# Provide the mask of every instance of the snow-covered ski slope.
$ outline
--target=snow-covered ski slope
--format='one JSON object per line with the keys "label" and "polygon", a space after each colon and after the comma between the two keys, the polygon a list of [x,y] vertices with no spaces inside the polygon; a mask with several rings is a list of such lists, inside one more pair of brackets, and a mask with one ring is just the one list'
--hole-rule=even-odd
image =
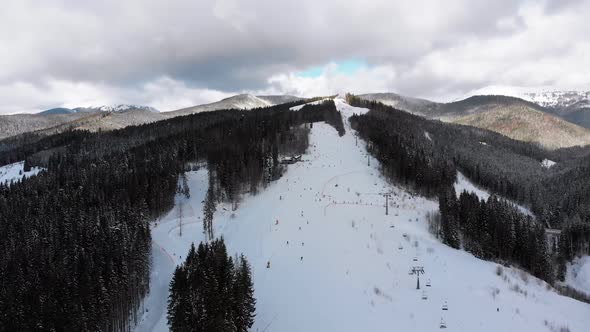
{"label": "snow-covered ski slope", "polygon": [[[457,172],[457,180],[454,185],[454,187],[457,197],[464,191],[476,194],[479,199],[487,201],[491,194],[487,190],[479,188],[460,172]],[[518,208],[521,213],[528,215],[534,218],[534,214],[527,208],[514,202],[499,195],[497,196],[512,203],[516,207]]]}
{"label": "snow-covered ski slope", "polygon": [[311,102],[296,106],[295,106],[288,108],[292,111],[297,111],[301,110],[304,106],[309,105],[316,105],[320,104],[329,99],[330,98],[324,98],[326,99],[322,99],[315,101]]}
{"label": "snow-covered ski slope", "polygon": [[[251,263],[257,301],[257,316],[252,331],[282,332],[299,331],[439,331],[442,318],[449,331],[555,331],[567,326],[571,331],[586,331],[590,323],[590,306],[556,294],[542,282],[517,270],[505,268],[497,274],[497,264],[480,260],[465,252],[444,246],[428,232],[426,214],[437,209],[437,202],[413,196],[390,184],[380,176],[376,160],[368,157],[362,140],[356,146],[354,134],[346,122],[347,133],[340,138],[335,129],[324,123],[315,123],[310,135],[310,147],[302,163],[290,165],[283,177],[255,196],[246,196],[234,212],[227,206],[219,206],[214,220],[215,234],[224,237],[231,253],[245,253]],[[184,217],[183,236],[179,236],[177,207],[153,228],[154,256],[152,291],[146,302],[148,311],[137,331],[166,331],[165,312],[167,285],[174,267],[186,254],[191,241],[202,241],[201,206],[207,183],[207,171],[188,173],[191,197],[183,206]],[[345,118],[367,110],[354,108],[337,99],[337,106]],[[416,290],[416,276],[408,273],[413,266],[423,266],[425,274],[420,276],[421,290]],[[383,192],[391,192],[389,215],[385,215]],[[441,310],[446,301],[449,310]]]}

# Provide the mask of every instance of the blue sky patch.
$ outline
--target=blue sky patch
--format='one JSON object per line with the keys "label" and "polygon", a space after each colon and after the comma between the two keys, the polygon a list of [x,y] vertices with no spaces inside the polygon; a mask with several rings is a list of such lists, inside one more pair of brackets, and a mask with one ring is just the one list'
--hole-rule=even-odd
{"label": "blue sky patch", "polygon": [[[351,59],[347,60],[341,61],[336,61],[336,72],[340,74],[349,75],[353,74],[362,68],[366,67],[366,63],[363,61],[355,59]],[[324,70],[327,65],[322,66],[315,66],[308,69],[304,71],[299,72],[298,75],[302,77],[315,78],[321,76]]]}

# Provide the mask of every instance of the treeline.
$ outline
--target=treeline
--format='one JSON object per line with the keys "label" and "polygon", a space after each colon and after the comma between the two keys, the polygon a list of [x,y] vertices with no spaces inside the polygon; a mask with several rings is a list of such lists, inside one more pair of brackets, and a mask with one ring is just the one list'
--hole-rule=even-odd
{"label": "treeline", "polygon": [[[80,141],[90,135],[90,133],[86,131],[80,131],[68,130],[58,135],[54,135],[46,137],[36,133],[26,133],[18,136],[0,140],[0,166],[25,160],[29,157],[39,152],[66,145],[71,142]],[[27,168],[29,163],[27,161]]]}
{"label": "treeline", "polygon": [[173,331],[236,332],[247,332],[254,322],[256,301],[254,297],[254,292],[249,263],[243,255],[234,261],[228,254],[223,238],[205,244],[201,243],[197,249],[192,245],[184,263],[176,268],[170,287],[167,316],[169,328]]}
{"label": "treeline", "polygon": [[[148,222],[173,208],[179,177],[190,163],[207,162],[212,174],[216,201],[226,200],[237,201],[244,190],[254,191],[282,174],[281,154],[305,150],[307,146],[306,126],[313,121],[324,121],[340,117],[332,102],[305,108],[307,112],[292,112],[283,106],[251,111],[219,111],[192,115],[106,133],[75,132],[60,134],[58,139],[38,142],[39,146],[10,150],[18,156],[27,155],[27,163],[48,168],[43,174],[9,186],[0,186],[0,285],[0,330],[19,331],[27,330],[126,331],[134,322],[135,314],[148,287],[151,242]],[[67,144],[61,145],[55,142],[63,139]]]}
{"label": "treeline", "polygon": [[483,259],[515,263],[532,274],[550,283],[554,280],[554,273],[546,243],[544,227],[536,222],[529,216],[523,214],[513,205],[494,196],[490,196],[487,201],[480,200],[475,193],[462,192],[457,200],[455,190],[451,187],[439,196],[440,225],[438,225],[438,234],[445,244],[455,248],[462,248]]}
{"label": "treeline", "polygon": [[[454,164],[445,156],[444,151],[435,150],[433,143],[427,137],[423,128],[413,124],[422,121],[420,117],[400,111],[394,119],[388,114],[384,112],[372,112],[371,116],[363,115],[355,115],[350,118],[351,125],[368,144],[367,149],[380,163],[383,174],[392,181],[399,183],[427,197],[434,197],[442,190],[456,182],[456,170]],[[353,103],[354,106],[365,107],[364,103]],[[348,96],[349,102],[352,97]]]}

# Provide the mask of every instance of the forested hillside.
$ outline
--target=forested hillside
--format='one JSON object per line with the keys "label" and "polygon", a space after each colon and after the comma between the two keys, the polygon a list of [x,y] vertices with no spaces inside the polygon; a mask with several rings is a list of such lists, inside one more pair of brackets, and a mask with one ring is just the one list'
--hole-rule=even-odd
{"label": "forested hillside", "polygon": [[150,235],[148,222],[171,208],[180,175],[191,165],[206,162],[212,171],[215,191],[214,202],[224,200],[237,202],[243,190],[254,191],[282,174],[279,156],[305,150],[307,146],[305,124],[317,121],[327,121],[343,132],[342,119],[330,100],[319,105],[307,105],[299,112],[290,112],[288,108],[296,103],[245,112],[233,110],[192,115],[107,133],[69,132],[52,137],[13,145],[6,153],[5,164],[16,158],[25,158],[27,165],[42,165],[48,169],[42,175],[8,186],[0,186],[0,264],[0,330],[14,331],[21,330],[121,331],[128,329],[128,316],[134,313],[148,288]]}
{"label": "forested hillside", "polygon": [[[376,102],[369,102],[348,94],[347,99],[353,105],[372,109],[368,114],[350,118],[352,125],[369,143],[368,149],[381,161],[384,175],[428,196],[441,196],[455,180],[456,171],[460,171],[478,184],[498,194],[529,207],[536,217],[536,222],[541,228],[546,227],[564,228],[564,234],[570,241],[572,249],[561,252],[560,262],[571,258],[574,252],[581,254],[587,253],[584,245],[589,239],[586,225],[590,223],[590,169],[588,150],[578,148],[554,151],[548,151],[532,144],[513,140],[492,132],[471,127],[441,123],[404,112]],[[541,165],[541,161],[546,159],[558,161],[558,166],[549,169]],[[492,252],[492,256],[502,258]]]}
{"label": "forested hillside", "polygon": [[249,263],[246,258],[242,255],[234,261],[228,254],[223,238],[205,244],[200,243],[197,249],[192,245],[184,263],[176,268],[171,283],[168,304],[168,324],[172,332],[181,331],[224,331],[247,332],[252,326],[254,322],[256,301],[254,297],[254,292]]}

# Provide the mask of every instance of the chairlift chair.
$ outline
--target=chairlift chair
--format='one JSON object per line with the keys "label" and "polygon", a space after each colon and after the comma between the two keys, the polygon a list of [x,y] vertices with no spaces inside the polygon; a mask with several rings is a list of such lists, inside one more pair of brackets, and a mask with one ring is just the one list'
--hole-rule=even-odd
{"label": "chairlift chair", "polygon": [[443,312],[444,311],[448,311],[448,306],[446,300],[442,307]]}
{"label": "chairlift chair", "polygon": [[422,300],[427,300],[428,299],[427,295],[425,291],[423,291],[422,298]]}
{"label": "chairlift chair", "polygon": [[427,287],[431,287],[431,284],[430,279],[428,279],[426,285]]}
{"label": "chairlift chair", "polygon": [[441,317],[441,321],[439,326],[441,329],[445,329],[447,328],[446,324],[442,318]]}

